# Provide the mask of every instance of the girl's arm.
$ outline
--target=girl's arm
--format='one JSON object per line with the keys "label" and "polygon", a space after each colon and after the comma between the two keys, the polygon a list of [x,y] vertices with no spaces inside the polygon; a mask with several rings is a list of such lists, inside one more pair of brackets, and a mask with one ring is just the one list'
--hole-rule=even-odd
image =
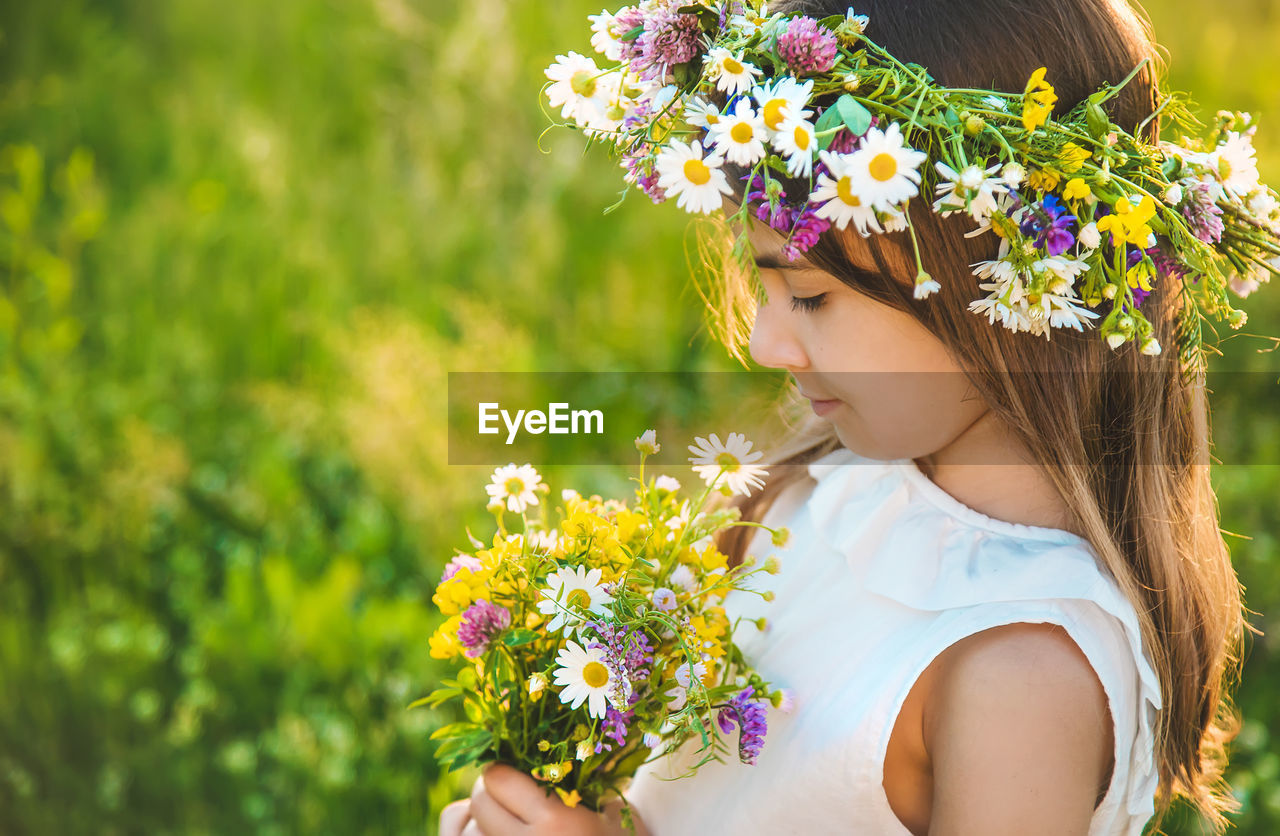
{"label": "girl's arm", "polygon": [[939,675],[924,705],[922,734],[932,763],[934,785],[929,836],[981,833],[996,836],[1033,833],[1049,836],[1085,836],[1114,755],[1113,731],[1105,691],[1084,654],[1060,625],[1017,623],[990,629],[964,639],[940,655]]}

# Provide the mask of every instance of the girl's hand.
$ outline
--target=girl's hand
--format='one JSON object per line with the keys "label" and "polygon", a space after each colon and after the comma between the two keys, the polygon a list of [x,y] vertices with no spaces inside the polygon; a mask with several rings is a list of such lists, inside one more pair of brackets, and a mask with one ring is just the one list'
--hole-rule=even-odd
{"label": "girl's hand", "polygon": [[530,776],[506,765],[490,764],[473,786],[470,798],[450,804],[442,811],[440,819],[440,836],[559,836],[606,836],[625,833],[620,820],[620,803],[611,804],[605,813],[597,813],[583,806],[570,808],[555,795],[548,796],[542,787]]}

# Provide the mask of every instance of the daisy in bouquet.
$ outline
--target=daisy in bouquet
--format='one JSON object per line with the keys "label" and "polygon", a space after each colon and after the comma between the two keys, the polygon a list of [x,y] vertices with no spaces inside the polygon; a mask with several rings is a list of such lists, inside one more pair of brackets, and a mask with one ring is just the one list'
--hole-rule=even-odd
{"label": "daisy in bouquet", "polygon": [[752,764],[765,741],[767,706],[783,706],[785,698],[751,669],[732,639],[734,628],[721,604],[730,589],[773,597],[751,589],[754,574],[779,571],[776,557],[731,567],[715,544],[715,535],[726,527],[748,525],[769,529],[774,545],[784,546],[788,531],[740,520],[737,508],[710,507],[710,494],[743,495],[763,485],[760,455],[741,434],[731,433],[724,444],[715,433],[689,447],[694,470],[705,482],[696,500],[682,499],[680,483],[668,475],[645,480],[644,459],[660,450],[653,429],[635,439],[642,458],[632,503],[563,490],[558,523],[552,524],[540,496],[550,492],[531,465],[498,467],[487,489],[498,528],[489,546],[471,536],[473,551],[458,553],[447,566],[432,600],[447,618],[430,640],[432,657],[462,662],[460,673],[414,706],[461,701],[468,720],[437,729],[437,758],[446,769],[499,760],[531,775],[572,807],[581,803],[598,810],[605,799],[620,795],[640,764],[697,737],[706,755],[697,765],[730,753],[731,735],[737,730],[737,758]]}

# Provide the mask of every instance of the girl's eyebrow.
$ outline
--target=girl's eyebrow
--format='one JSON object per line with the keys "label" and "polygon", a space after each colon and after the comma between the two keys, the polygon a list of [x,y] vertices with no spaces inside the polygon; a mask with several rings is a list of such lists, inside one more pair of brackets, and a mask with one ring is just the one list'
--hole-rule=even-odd
{"label": "girl's eyebrow", "polygon": [[772,253],[759,253],[754,256],[755,265],[759,269],[790,270],[795,271],[810,271],[819,269],[803,258],[795,261],[785,261],[776,254]]}

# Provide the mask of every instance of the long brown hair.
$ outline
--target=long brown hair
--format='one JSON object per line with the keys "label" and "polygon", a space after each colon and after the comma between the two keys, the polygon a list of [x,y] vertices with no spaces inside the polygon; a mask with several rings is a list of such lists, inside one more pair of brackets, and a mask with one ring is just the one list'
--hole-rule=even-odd
{"label": "long brown hair", "polygon": [[[1142,305],[1165,352],[1143,356],[1131,342],[1112,352],[1094,331],[1054,330],[1051,341],[995,326],[965,309],[981,293],[967,265],[995,257],[993,237],[964,238],[971,225],[962,214],[945,219],[919,209],[912,217],[927,268],[943,289],[922,303],[912,299],[912,276],[890,275],[910,247],[905,234],[873,235],[866,242],[882,271],[879,281],[853,269],[842,236],[831,231],[807,252],[808,260],[856,290],[912,315],[945,343],[986,402],[1037,458],[1071,512],[1073,529],[1083,533],[1136,611],[1147,651],[1159,677],[1163,702],[1155,732],[1159,778],[1154,826],[1158,830],[1176,796],[1187,799],[1216,833],[1227,829],[1226,813],[1240,810],[1223,777],[1227,744],[1240,729],[1227,692],[1239,676],[1244,629],[1257,632],[1244,618],[1242,592],[1221,533],[1208,464],[1209,425],[1203,379],[1182,377],[1174,333],[1181,288],[1175,278],[1163,277]],[[1146,57],[1151,61],[1106,108],[1115,123],[1154,144],[1160,135],[1158,117],[1139,127],[1156,110],[1156,80],[1164,65],[1144,12],[1123,0],[970,0],[944,3],[922,0],[862,0],[855,9],[870,16],[868,35],[902,60],[923,64],[940,84],[1019,92],[1034,69],[1044,65],[1059,97],[1055,110],[1064,113],[1105,83],[1117,83]],[[811,418],[791,428],[789,442],[774,453],[774,478],[761,493],[738,502],[745,519],[759,519],[784,488],[805,476],[805,464],[841,446],[830,424]],[[719,278],[709,289],[714,326],[732,354],[740,359],[754,311],[754,287],[723,258]],[[771,5],[771,10],[804,13],[818,18],[846,12],[847,3],[828,0],[794,0]],[[735,564],[741,560],[755,528],[735,527],[725,532],[720,545]]]}

